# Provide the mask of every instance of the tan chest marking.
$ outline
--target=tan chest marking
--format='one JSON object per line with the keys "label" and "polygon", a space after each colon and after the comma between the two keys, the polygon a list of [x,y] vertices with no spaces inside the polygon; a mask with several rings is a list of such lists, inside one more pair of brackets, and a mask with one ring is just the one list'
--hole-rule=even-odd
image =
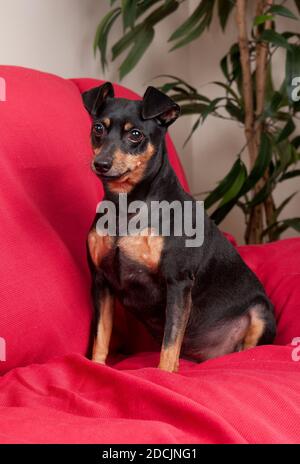
{"label": "tan chest marking", "polygon": [[112,247],[113,243],[112,237],[105,235],[101,235],[94,229],[88,234],[88,245],[92,261],[96,267],[99,267],[103,258],[106,256]]}
{"label": "tan chest marking", "polygon": [[163,248],[164,241],[163,237],[153,235],[153,231],[150,229],[144,229],[139,235],[133,236],[128,236],[120,238],[118,244],[122,252],[128,257],[134,261],[139,263],[145,266],[153,272],[157,270],[160,261],[161,255]]}

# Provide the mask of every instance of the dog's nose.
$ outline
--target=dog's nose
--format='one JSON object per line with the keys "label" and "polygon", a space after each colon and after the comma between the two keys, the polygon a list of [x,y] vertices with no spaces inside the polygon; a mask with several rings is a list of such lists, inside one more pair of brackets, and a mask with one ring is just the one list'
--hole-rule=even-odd
{"label": "dog's nose", "polygon": [[95,159],[93,163],[96,170],[97,171],[101,173],[105,173],[108,172],[112,165],[112,163],[110,160],[103,158],[98,158],[100,159]]}

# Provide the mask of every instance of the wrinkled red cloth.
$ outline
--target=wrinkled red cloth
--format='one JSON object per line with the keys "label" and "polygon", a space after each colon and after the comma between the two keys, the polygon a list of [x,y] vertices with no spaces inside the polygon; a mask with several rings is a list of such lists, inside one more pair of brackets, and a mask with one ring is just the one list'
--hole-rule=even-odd
{"label": "wrinkled red cloth", "polygon": [[300,364],[292,361],[290,347],[257,347],[244,353],[234,354],[197,365],[187,361],[182,361],[179,374],[165,373],[156,368],[159,354],[149,353],[139,354],[119,362],[112,367],[97,365],[79,355],[72,355],[52,361],[44,365],[34,365],[24,368],[14,369],[0,380],[0,442],[6,443],[163,443],[299,443],[300,393]]}
{"label": "wrinkled red cloth", "polygon": [[[87,350],[91,319],[90,282],[85,253],[85,238],[102,193],[100,183],[90,171],[91,150],[89,140],[90,120],[82,104],[80,92],[100,83],[91,79],[66,80],[52,75],[18,67],[0,66],[0,76],[6,80],[6,102],[0,101],[0,206],[1,210],[0,245],[0,337],[6,341],[6,361],[0,361],[0,443],[26,442],[53,443],[71,442],[104,443],[176,443],[233,443],[300,442],[300,364],[297,347],[287,347],[300,333],[300,239],[292,239],[262,246],[240,247],[239,252],[263,283],[274,304],[278,323],[277,346],[257,348],[206,362],[200,365],[182,360],[179,374],[167,374],[156,369],[159,348],[142,326],[119,307],[116,312],[110,367],[95,365],[84,357]],[[168,138],[169,157],[183,186],[188,188],[181,166],[172,143]],[[115,86],[117,96],[138,98],[136,94],[119,86]]]}

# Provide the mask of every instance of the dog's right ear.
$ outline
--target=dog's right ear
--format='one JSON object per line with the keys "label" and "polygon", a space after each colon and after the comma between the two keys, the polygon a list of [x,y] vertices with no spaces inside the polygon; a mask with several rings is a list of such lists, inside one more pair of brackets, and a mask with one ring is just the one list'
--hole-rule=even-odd
{"label": "dog's right ear", "polygon": [[83,93],[82,96],[83,102],[85,107],[92,117],[96,117],[100,114],[101,109],[107,98],[114,98],[114,90],[112,85],[110,82],[106,82],[106,83],[98,87],[93,88],[90,90]]}

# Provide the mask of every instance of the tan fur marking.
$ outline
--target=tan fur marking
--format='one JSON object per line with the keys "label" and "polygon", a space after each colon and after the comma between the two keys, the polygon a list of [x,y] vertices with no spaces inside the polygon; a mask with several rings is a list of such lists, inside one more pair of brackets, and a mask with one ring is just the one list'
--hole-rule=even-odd
{"label": "tan fur marking", "polygon": [[183,309],[181,324],[179,327],[174,327],[177,333],[176,338],[174,343],[167,347],[162,346],[160,356],[159,368],[165,371],[172,372],[177,372],[179,368],[179,359],[183,340],[192,305],[191,293],[190,291],[185,305]]}
{"label": "tan fur marking", "polygon": [[122,252],[128,257],[134,261],[139,263],[145,266],[149,269],[154,272],[157,268],[159,264],[160,259],[163,248],[164,239],[160,236],[155,236],[151,229],[144,229],[140,234],[135,236],[131,236],[121,237],[118,244]]}
{"label": "tan fur marking", "polygon": [[98,363],[105,364],[106,359],[109,352],[109,345],[112,331],[113,323],[114,300],[110,293],[107,290],[101,300],[100,317],[97,329],[97,333],[96,337],[94,341],[92,359],[93,361]]}
{"label": "tan fur marking", "polygon": [[128,122],[126,124],[125,122],[124,129],[126,131],[130,131],[133,127],[134,129],[134,125],[132,123]]}
{"label": "tan fur marking", "polygon": [[116,172],[125,172],[129,169],[130,171],[127,175],[118,180],[108,182],[108,186],[110,190],[115,193],[128,193],[132,190],[135,185],[139,183],[143,176],[145,170],[147,166],[148,162],[155,153],[155,149],[152,144],[148,144],[146,151],[142,154],[134,155],[124,153],[119,150],[116,151],[113,162],[113,167]]}
{"label": "tan fur marking", "polygon": [[111,120],[109,118],[105,118],[102,120],[102,124],[107,128],[109,128],[111,124]]}
{"label": "tan fur marking", "polygon": [[88,245],[91,257],[92,260],[96,267],[99,267],[104,256],[106,256],[112,246],[113,241],[111,237],[107,235],[101,235],[94,229],[88,234]]}
{"label": "tan fur marking", "polygon": [[179,358],[181,346],[181,344],[179,348],[179,343],[175,343],[167,348],[162,348],[160,355],[160,361],[158,367],[162,370],[169,372],[177,372],[179,368]]}
{"label": "tan fur marking", "polygon": [[99,155],[101,153],[101,149],[99,146],[98,148],[94,148],[93,151],[95,156]]}
{"label": "tan fur marking", "polygon": [[264,331],[265,326],[265,322],[259,316],[258,311],[254,309],[250,311],[250,323],[249,328],[244,340],[244,344],[243,348],[244,350],[255,347],[257,344]]}

